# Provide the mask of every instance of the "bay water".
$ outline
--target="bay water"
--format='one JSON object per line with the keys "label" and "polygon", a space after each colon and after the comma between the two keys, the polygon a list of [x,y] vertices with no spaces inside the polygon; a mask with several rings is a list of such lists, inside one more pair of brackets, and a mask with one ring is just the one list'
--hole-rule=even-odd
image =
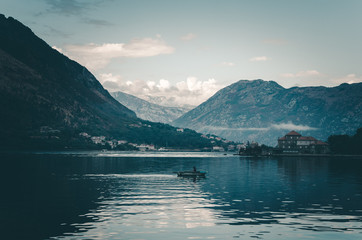
{"label": "bay water", "polygon": [[[73,152],[1,153],[0,185],[1,189],[0,206],[0,217],[1,239],[192,239],[362,239],[362,159],[354,158],[273,157],[267,158],[239,157],[228,153],[114,152],[83,151]],[[177,171],[192,170],[193,166],[208,173],[205,178],[182,178],[175,175]]]}

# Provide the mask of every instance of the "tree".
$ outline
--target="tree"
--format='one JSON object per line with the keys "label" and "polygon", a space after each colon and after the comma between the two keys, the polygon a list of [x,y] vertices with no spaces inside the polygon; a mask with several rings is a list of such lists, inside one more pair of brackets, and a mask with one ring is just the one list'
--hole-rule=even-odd
{"label": "tree", "polygon": [[331,135],[328,139],[328,144],[329,142],[331,152],[335,154],[362,154],[362,128],[358,128],[354,136],[344,135]]}

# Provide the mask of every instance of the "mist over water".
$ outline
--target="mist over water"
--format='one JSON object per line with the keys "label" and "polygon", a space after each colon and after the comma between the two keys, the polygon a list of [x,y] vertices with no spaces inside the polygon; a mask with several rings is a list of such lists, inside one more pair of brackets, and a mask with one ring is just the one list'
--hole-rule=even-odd
{"label": "mist over water", "polygon": [[[1,181],[3,192],[0,202],[0,224],[7,239],[238,239],[360,239],[362,232],[362,159],[320,158],[248,158],[230,155],[206,153],[129,153],[73,152],[69,153],[2,154]],[[173,172],[183,170],[191,170],[194,165],[199,170],[207,171],[207,177],[199,179],[179,178]]]}

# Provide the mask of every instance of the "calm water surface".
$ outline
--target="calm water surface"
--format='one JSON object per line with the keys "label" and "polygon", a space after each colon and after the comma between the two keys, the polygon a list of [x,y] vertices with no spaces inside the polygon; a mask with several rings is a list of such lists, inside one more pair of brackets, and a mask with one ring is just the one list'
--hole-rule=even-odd
{"label": "calm water surface", "polygon": [[[1,154],[1,171],[0,226],[2,239],[212,239],[362,239],[362,159],[324,158],[248,158],[230,155],[207,153],[131,153],[70,152],[64,153]],[[208,172],[206,178],[198,179],[178,178],[173,172],[183,170],[191,170],[193,166]]]}

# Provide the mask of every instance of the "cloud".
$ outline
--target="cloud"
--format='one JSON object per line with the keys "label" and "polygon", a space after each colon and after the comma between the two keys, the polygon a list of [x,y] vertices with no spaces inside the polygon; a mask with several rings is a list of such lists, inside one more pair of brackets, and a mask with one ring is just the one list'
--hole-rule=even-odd
{"label": "cloud", "polygon": [[192,33],[189,33],[181,37],[181,40],[185,41],[189,41],[196,38],[196,35]]}
{"label": "cloud", "polygon": [[104,20],[97,19],[87,18],[83,18],[82,20],[84,23],[100,27],[106,26],[110,26],[114,25],[114,24]]}
{"label": "cloud", "polygon": [[132,40],[129,44],[125,44],[123,49],[124,49],[123,53],[121,53],[122,56],[127,57],[137,58],[140,57],[148,57],[155,56],[163,54],[170,54],[174,52],[174,48],[170,46],[166,45],[166,44],[163,40],[159,38],[155,39],[149,38],[146,38],[142,39],[136,39]]}
{"label": "cloud", "polygon": [[244,127],[246,128],[230,128],[226,127],[208,126],[204,126],[198,131],[203,132],[210,132],[210,130],[223,131],[238,131],[242,132],[249,131],[267,131],[271,129],[267,127],[263,128],[257,128],[253,127],[251,128]]}
{"label": "cloud", "polygon": [[249,61],[253,62],[266,61],[270,59],[265,56],[260,56],[258,57],[254,57],[249,59]]}
{"label": "cloud", "polygon": [[[128,43],[112,43],[96,44],[92,43],[84,45],[66,45],[64,49],[63,53],[82,64],[92,71],[98,70],[103,68],[109,64],[112,59],[124,57],[125,58],[137,58],[150,57],[159,55],[164,54],[170,54],[174,52],[174,48],[166,44],[160,37],[155,39],[151,38],[135,39],[132,40]],[[53,48],[57,48],[55,45]]]}
{"label": "cloud", "polygon": [[281,74],[282,77],[287,78],[293,78],[306,77],[310,77],[321,76],[322,74],[316,70],[308,70],[306,71],[302,71],[295,73],[285,73]]}
{"label": "cloud", "polygon": [[349,74],[345,76],[341,77],[330,77],[326,74],[321,73],[316,70],[309,70],[305,71],[301,71],[296,73],[289,73],[279,74],[282,78],[280,82],[284,87],[299,86],[327,86],[331,87],[339,85],[343,83],[347,83],[350,84],[362,82],[362,76],[358,76],[355,74]]}
{"label": "cloud", "polygon": [[105,88],[112,92],[117,91],[121,91],[148,100],[150,95],[155,99],[163,99],[163,102],[158,102],[158,104],[172,106],[192,105],[195,106],[200,104],[205,101],[223,87],[217,83],[215,79],[209,79],[205,81],[201,81],[194,77],[189,77],[184,81],[177,82],[176,84],[171,84],[171,82],[165,79],[161,79],[157,82],[153,81],[141,81],[143,80],[128,81],[124,80],[121,76],[108,73],[99,74],[98,78]]}
{"label": "cloud", "polygon": [[91,11],[96,11],[99,7],[107,2],[110,2],[114,0],[44,0],[49,7],[46,11],[38,13],[37,16],[40,16],[44,14],[55,14],[62,15],[67,17],[71,16],[82,17],[81,21],[84,23],[100,27],[103,26],[110,26],[114,24],[104,20],[97,19],[93,19],[88,17],[94,14],[90,14]]}
{"label": "cloud", "polygon": [[235,66],[235,63],[231,62],[222,62],[221,65],[223,66],[227,66],[231,67]]}
{"label": "cloud", "polygon": [[226,127],[210,126],[203,126],[202,129],[203,131],[213,129],[211,130],[230,131],[239,131],[243,132],[248,131],[269,131],[274,129],[281,130],[286,130],[305,131],[318,130],[318,128],[314,128],[309,126],[303,125],[296,125],[290,122],[286,123],[276,124],[271,124],[270,126],[266,127],[251,127],[231,128]]}
{"label": "cloud", "polygon": [[61,53],[63,53],[63,50],[62,49],[55,46],[53,46],[51,47]]}
{"label": "cloud", "polygon": [[296,125],[290,122],[286,123],[276,124],[272,124],[270,128],[272,128],[282,130],[290,130],[303,131],[318,130],[318,128],[311,127],[306,125]]}
{"label": "cloud", "polygon": [[[160,79],[158,84],[155,86],[162,92],[164,92],[170,89],[170,85],[171,86],[168,80],[162,79]],[[150,84],[146,84],[149,86],[149,85],[153,85],[153,82],[148,83]]]}
{"label": "cloud", "polygon": [[[89,10],[98,7],[103,4],[107,2],[114,1],[112,0],[44,0],[44,2],[51,8],[47,9],[47,13],[54,13],[63,15],[68,16],[72,15],[76,16],[80,15],[84,13],[88,13]],[[41,12],[40,15],[42,14]]]}
{"label": "cloud", "polygon": [[79,14],[88,8],[92,3],[93,2],[83,2],[76,0],[45,0],[45,1],[50,7],[50,9],[48,9],[48,12],[66,15],[77,15]]}
{"label": "cloud", "polygon": [[359,76],[359,77],[355,74],[349,74],[343,77],[331,79],[331,83],[332,82],[335,84],[339,85],[343,83],[347,83],[350,84],[362,82],[362,76]]}
{"label": "cloud", "polygon": [[122,77],[119,75],[114,75],[111,73],[102,73],[104,74],[100,74],[98,79],[100,82],[100,83],[104,84],[106,82],[117,82],[115,83],[122,81]]}
{"label": "cloud", "polygon": [[291,87],[312,86],[332,86],[331,81],[327,79],[327,75],[319,72],[320,71],[314,70],[303,70],[305,71],[301,71],[294,73],[284,73],[280,74],[280,79],[279,83],[283,86],[287,88]]}

